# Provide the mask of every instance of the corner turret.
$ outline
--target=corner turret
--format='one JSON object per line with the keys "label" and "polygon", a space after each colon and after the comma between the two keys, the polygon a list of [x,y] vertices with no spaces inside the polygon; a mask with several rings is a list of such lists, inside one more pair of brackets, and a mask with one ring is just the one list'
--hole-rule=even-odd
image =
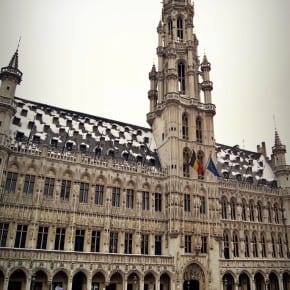
{"label": "corner turret", "polygon": [[286,146],[282,144],[280,137],[277,130],[275,130],[275,141],[274,145],[272,149],[271,161],[274,172],[275,175],[278,182],[278,185],[283,188],[290,188],[290,166],[287,166],[286,161]]}

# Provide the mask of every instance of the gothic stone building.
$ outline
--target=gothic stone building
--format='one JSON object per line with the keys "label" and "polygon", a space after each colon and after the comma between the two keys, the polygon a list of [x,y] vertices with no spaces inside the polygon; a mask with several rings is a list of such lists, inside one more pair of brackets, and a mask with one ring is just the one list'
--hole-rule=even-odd
{"label": "gothic stone building", "polygon": [[198,41],[193,31],[194,7],[190,0],[164,0],[161,19],[157,29],[159,40],[157,49],[158,65],[149,72],[150,88],[148,95],[150,108],[147,118],[150,129],[68,110],[15,97],[15,90],[22,78],[22,73],[18,67],[18,50],[13,56],[8,66],[1,68],[0,109],[0,290],[104,290],[268,290],[290,290],[290,260],[289,247],[290,225],[290,168],[286,163],[286,150],[276,130],[271,158],[267,156],[264,142],[255,152],[215,143],[214,126],[215,106],[212,102],[211,93],[213,87],[210,77],[211,66],[206,57],[199,61],[197,50]]}

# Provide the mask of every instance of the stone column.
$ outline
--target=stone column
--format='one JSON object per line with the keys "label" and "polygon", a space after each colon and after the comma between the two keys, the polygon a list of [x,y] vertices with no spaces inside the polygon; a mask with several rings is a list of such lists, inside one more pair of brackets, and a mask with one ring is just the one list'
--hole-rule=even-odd
{"label": "stone column", "polygon": [[[69,277],[68,281],[67,288],[66,290],[72,290],[72,277]],[[64,288],[64,290],[65,290],[65,289]]]}
{"label": "stone column", "polygon": [[3,283],[3,290],[8,290],[9,281],[9,277],[5,277]]}
{"label": "stone column", "polygon": [[32,287],[31,282],[31,276],[29,277],[27,277],[26,281],[26,285],[25,290],[31,290],[31,285]]}
{"label": "stone column", "polygon": [[87,278],[87,285],[86,286],[87,290],[91,290],[92,286],[92,277],[90,276],[88,277]]}

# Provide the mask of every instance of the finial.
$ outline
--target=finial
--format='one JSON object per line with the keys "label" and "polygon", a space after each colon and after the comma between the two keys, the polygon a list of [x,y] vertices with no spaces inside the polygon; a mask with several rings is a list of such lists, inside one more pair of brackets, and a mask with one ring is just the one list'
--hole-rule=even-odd
{"label": "finial", "polygon": [[274,129],[277,130],[277,126],[275,116],[275,114],[273,114],[273,119]]}
{"label": "finial", "polygon": [[19,40],[17,46],[16,52],[18,52],[18,51],[20,44],[21,40],[21,36],[20,35]]}

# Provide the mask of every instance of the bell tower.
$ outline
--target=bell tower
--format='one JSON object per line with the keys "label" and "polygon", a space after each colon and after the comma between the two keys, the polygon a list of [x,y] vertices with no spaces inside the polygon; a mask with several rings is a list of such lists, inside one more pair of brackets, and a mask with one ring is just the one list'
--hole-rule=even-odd
{"label": "bell tower", "polygon": [[[212,102],[211,93],[213,85],[210,79],[211,65],[205,55],[201,63],[198,54],[198,41],[193,29],[194,6],[191,0],[164,0],[161,20],[157,28],[158,38],[157,54],[158,58],[158,67],[154,66],[149,74],[150,88],[148,95],[150,103],[150,111],[147,115],[147,121],[152,128],[162,166],[168,169],[169,175],[199,179],[205,178],[204,169],[210,153],[215,160],[213,116],[215,115],[215,106]],[[192,166],[195,159],[199,161],[199,169],[194,170]]]}

